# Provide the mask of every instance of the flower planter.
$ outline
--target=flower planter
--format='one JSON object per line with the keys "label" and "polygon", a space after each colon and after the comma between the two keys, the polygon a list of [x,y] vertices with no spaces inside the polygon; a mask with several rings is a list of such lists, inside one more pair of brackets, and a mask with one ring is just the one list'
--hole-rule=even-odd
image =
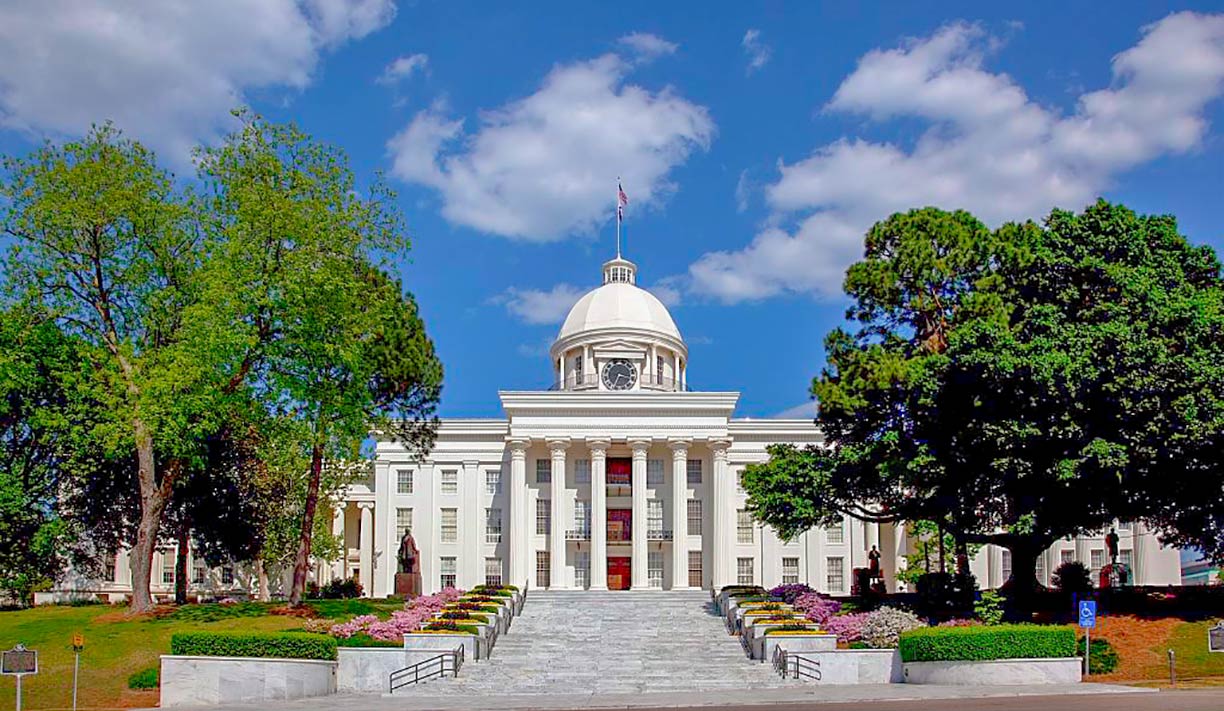
{"label": "flower planter", "polygon": [[762,661],[772,660],[776,648],[780,647],[788,652],[805,653],[820,651],[834,651],[838,648],[836,635],[824,633],[809,635],[764,635]]}
{"label": "flower planter", "polygon": [[236,657],[162,655],[160,665],[160,707],[208,706],[223,704],[246,704],[329,695],[335,693],[337,682],[337,662],[320,660]]}
{"label": "flower planter", "polygon": [[485,646],[478,635],[462,633],[409,633],[404,635],[404,649],[409,650],[430,650],[439,653],[453,650],[457,647],[463,646],[465,658],[469,660],[479,660],[485,658],[480,654],[485,651]]}
{"label": "flower planter", "polygon": [[904,679],[900,653],[895,649],[863,649],[859,650],[843,650],[796,652],[806,658],[818,662],[820,666],[820,680],[807,679],[811,683],[834,685],[875,684],[902,683]]}
{"label": "flower planter", "polygon": [[911,662],[904,663],[904,679],[906,683],[920,684],[969,685],[1024,685],[1077,683],[1081,681],[1082,663],[1078,657],[1060,658],[1007,659],[976,661],[959,660],[955,661]]}

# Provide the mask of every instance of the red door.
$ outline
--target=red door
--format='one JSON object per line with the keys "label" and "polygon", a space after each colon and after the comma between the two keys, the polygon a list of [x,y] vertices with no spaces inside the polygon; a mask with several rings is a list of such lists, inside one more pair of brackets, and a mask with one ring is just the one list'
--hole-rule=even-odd
{"label": "red door", "polygon": [[609,590],[626,590],[630,588],[631,578],[631,557],[609,557],[607,566],[608,574],[607,586]]}

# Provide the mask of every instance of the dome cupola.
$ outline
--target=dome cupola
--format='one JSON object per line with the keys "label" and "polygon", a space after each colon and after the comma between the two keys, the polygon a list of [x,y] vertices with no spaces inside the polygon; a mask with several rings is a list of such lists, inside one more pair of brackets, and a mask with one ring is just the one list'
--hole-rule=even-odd
{"label": "dome cupola", "polygon": [[684,390],[687,348],[669,312],[659,299],[636,284],[637,266],[632,262],[619,256],[603,264],[603,283],[579,299],[570,310],[550,350],[558,390],[631,390],[675,391]]}

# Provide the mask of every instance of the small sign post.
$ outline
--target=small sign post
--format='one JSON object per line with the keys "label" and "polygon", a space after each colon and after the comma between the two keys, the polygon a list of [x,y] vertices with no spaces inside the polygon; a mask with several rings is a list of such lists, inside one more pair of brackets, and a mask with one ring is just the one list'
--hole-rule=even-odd
{"label": "small sign post", "polygon": [[1097,611],[1096,602],[1091,600],[1083,600],[1078,602],[1078,618],[1079,626],[1085,629],[1085,635],[1084,676],[1090,675],[1090,630],[1096,626],[1096,613]]}
{"label": "small sign post", "polygon": [[16,711],[21,711],[22,705],[22,678],[28,674],[36,674],[38,671],[37,652],[33,650],[27,650],[20,642],[13,649],[5,651],[0,656],[0,675],[10,675],[16,677]]}
{"label": "small sign post", "polygon": [[73,643],[74,658],[73,691],[72,697],[73,701],[72,706],[73,711],[77,711],[77,698],[80,658],[80,655],[83,650],[84,644],[84,638],[82,633],[76,632],[73,636],[72,645]]}
{"label": "small sign post", "polygon": [[1208,644],[1209,652],[1216,653],[1224,653],[1224,620],[1220,620],[1212,627],[1208,629]]}

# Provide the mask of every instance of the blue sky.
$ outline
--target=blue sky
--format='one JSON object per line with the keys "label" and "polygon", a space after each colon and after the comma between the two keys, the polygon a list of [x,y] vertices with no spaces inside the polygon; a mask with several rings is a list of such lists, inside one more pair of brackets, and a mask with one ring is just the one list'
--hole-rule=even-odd
{"label": "blue sky", "polygon": [[447,370],[442,413],[447,416],[497,416],[497,390],[546,388],[551,376],[546,350],[570,302],[598,282],[600,263],[613,252],[615,178],[621,174],[629,198],[625,254],[640,265],[639,280],[666,300],[690,347],[690,384],[700,389],[741,390],[740,415],[769,416],[804,405],[810,380],[823,364],[822,336],[841,321],[840,274],[855,256],[863,229],[893,211],[930,204],[971,210],[989,222],[1040,216],[1055,206],[1079,208],[1099,194],[1146,212],[1173,213],[1190,239],[1224,249],[1224,141],[1224,17],[1205,4],[973,3],[476,3],[374,0],[231,0],[204,4],[15,0],[0,7],[0,151],[22,153],[46,137],[58,141],[108,117],[157,149],[166,162],[189,174],[188,147],[229,131],[228,109],[243,102],[275,120],[290,120],[346,151],[363,180],[383,170],[398,194],[416,245],[402,275],[420,303]]}

